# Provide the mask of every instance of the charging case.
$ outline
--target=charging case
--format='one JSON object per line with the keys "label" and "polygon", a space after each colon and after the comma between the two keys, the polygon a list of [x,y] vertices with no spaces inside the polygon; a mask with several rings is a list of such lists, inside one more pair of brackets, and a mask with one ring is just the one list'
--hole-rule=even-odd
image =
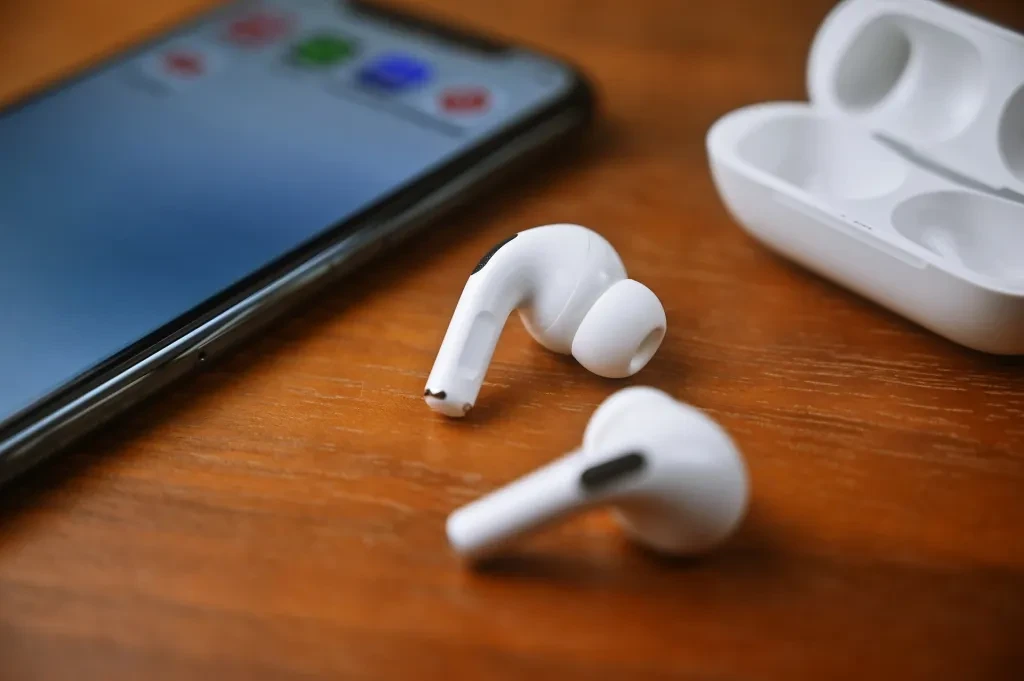
{"label": "charging case", "polygon": [[834,8],[815,35],[807,73],[810,103],[767,103],[736,110],[717,121],[708,133],[707,145],[714,182],[731,215],[754,237],[775,251],[953,341],[981,351],[1002,354],[1024,354],[1024,37],[972,15],[930,0],[846,0]]}

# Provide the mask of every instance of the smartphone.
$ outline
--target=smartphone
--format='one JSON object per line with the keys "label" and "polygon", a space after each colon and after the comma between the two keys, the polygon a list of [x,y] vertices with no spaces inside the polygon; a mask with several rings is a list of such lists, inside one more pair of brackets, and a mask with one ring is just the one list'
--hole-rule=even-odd
{"label": "smartphone", "polygon": [[266,0],[231,3],[0,112],[0,482],[8,480],[93,428],[238,342],[315,290],[361,264],[508,173],[583,131],[594,114],[591,88],[578,70],[559,58],[374,4],[334,0]]}

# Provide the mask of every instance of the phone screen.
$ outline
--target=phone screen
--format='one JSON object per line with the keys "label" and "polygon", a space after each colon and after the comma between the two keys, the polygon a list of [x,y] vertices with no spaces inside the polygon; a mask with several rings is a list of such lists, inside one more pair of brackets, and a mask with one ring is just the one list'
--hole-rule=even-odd
{"label": "phone screen", "polygon": [[282,0],[233,4],[0,115],[0,424],[61,386],[352,215],[566,93],[574,78],[568,67],[523,50],[486,51],[463,47],[381,20],[335,0]]}

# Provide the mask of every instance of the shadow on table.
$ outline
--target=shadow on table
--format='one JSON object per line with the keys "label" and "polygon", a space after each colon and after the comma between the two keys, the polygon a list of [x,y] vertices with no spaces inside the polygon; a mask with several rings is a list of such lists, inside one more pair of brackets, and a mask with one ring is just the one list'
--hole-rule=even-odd
{"label": "shadow on table", "polygon": [[[709,641],[720,656],[727,649],[740,660],[746,651],[772,645],[774,652],[762,658],[778,666],[779,678],[854,678],[860,669],[885,667],[901,678],[945,678],[944,670],[974,668],[973,678],[1017,678],[1024,662],[1024,568],[902,546],[856,545],[856,538],[824,542],[785,527],[764,510],[755,507],[740,533],[718,551],[696,559],[662,558],[632,547],[563,536],[490,561],[460,578],[460,594],[482,612],[499,611],[508,622],[535,617],[539,602],[561,604],[560,620],[612,627],[610,645],[620,636],[676,638],[680,658],[698,653],[695,639]],[[853,676],[835,675],[836,669],[848,669]]]}

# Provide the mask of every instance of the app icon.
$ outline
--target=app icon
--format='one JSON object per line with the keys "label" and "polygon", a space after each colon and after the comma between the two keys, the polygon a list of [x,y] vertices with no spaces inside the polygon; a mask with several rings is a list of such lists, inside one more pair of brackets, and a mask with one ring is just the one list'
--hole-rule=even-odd
{"label": "app icon", "polygon": [[200,52],[188,49],[171,50],[162,54],[161,58],[164,73],[172,77],[187,79],[192,79],[200,77],[207,71],[206,57]]}
{"label": "app icon", "polygon": [[489,112],[493,105],[491,93],[486,87],[471,85],[469,86],[454,86],[443,89],[438,95],[437,104],[440,111],[447,115],[455,117],[479,117]]}
{"label": "app icon", "polygon": [[330,66],[346,60],[353,56],[356,52],[356,44],[353,40],[331,34],[318,34],[300,42],[291,49],[291,60],[298,65],[314,68]]}
{"label": "app icon", "polygon": [[360,84],[368,87],[388,92],[398,92],[410,89],[423,84],[430,79],[430,67],[426,62],[410,55],[395,53],[380,56],[363,67],[358,75]]}
{"label": "app icon", "polygon": [[148,82],[164,89],[178,90],[204,80],[211,75],[221,70],[224,61],[221,54],[207,45],[185,41],[164,47],[143,57],[140,63],[141,72]]}
{"label": "app icon", "polygon": [[279,40],[289,33],[293,24],[292,18],[285,14],[269,11],[256,11],[233,21],[229,24],[225,33],[226,39],[235,44],[244,47],[261,47]]}

